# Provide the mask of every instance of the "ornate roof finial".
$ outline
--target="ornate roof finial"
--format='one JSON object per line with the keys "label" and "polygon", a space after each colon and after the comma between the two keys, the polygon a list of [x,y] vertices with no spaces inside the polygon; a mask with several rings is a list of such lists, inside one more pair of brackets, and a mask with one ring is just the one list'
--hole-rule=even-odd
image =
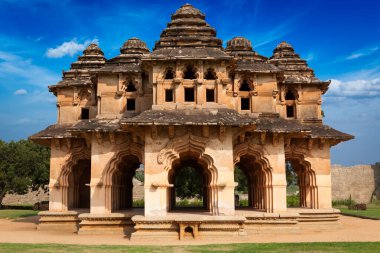
{"label": "ornate roof finial", "polygon": [[83,51],[83,55],[104,55],[104,53],[103,52],[95,42],[92,42],[92,43],[88,45],[86,49]]}
{"label": "ornate roof finial", "polygon": [[120,49],[121,54],[139,54],[148,53],[149,51],[149,50],[146,45],[146,43],[135,37],[134,37],[127,40]]}

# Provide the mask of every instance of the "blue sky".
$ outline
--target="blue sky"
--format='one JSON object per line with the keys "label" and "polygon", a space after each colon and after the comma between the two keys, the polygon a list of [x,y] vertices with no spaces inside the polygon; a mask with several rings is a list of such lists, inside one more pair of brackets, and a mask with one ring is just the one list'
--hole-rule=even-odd
{"label": "blue sky", "polygon": [[[255,50],[266,56],[270,56],[278,43],[284,40],[292,44],[297,52],[307,61],[320,79],[333,81],[324,99],[323,108],[326,115],[324,122],[339,130],[355,135],[357,139],[338,145],[332,149],[332,162],[347,165],[372,163],[380,161],[380,30],[379,21],[380,3],[375,0],[335,0],[285,1],[241,0],[203,1],[196,0],[189,2],[204,12],[208,23],[217,30],[217,36],[225,42],[235,36],[243,36],[251,40]],[[114,0],[111,5],[105,1],[35,0],[0,0],[0,139],[8,141],[24,138],[56,122],[56,114],[55,97],[48,92],[47,85],[56,83],[61,77],[62,68],[66,71],[86,45],[92,41],[98,42],[108,58],[115,57],[124,41],[132,37],[138,37],[146,42],[151,50],[173,12],[186,2],[173,0],[151,1],[122,1]]]}

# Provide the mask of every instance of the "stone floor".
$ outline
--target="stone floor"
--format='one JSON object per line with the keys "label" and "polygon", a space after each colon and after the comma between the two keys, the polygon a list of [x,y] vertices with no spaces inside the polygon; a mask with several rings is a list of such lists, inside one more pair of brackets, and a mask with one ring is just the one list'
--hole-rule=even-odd
{"label": "stone floor", "polygon": [[324,231],[318,230],[304,230],[290,234],[286,233],[273,235],[271,234],[264,234],[250,235],[243,237],[212,240],[208,238],[202,238],[198,240],[189,239],[181,241],[177,240],[151,240],[142,242],[130,240],[120,235],[80,235],[60,231],[56,232],[46,231],[37,231],[36,228],[38,220],[38,216],[31,217],[13,220],[0,219],[0,242],[25,243],[51,243],[74,244],[89,244],[98,245],[102,244],[113,245],[135,245],[139,244],[150,245],[170,245],[193,244],[228,243],[237,243],[246,242],[258,243],[281,242],[327,242],[350,241],[380,241],[380,221],[369,220],[345,216],[341,216],[341,227]]}

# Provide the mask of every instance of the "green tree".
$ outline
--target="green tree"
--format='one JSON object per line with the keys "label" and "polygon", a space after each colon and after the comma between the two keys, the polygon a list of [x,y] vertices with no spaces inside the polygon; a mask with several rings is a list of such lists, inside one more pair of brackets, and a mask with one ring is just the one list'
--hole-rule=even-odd
{"label": "green tree", "polygon": [[27,193],[29,188],[36,190],[41,187],[44,188],[49,179],[49,158],[50,156],[48,148],[40,146],[28,140],[21,140],[17,142],[12,141],[8,143],[0,140],[0,206],[5,195],[9,193],[23,194]]}
{"label": "green tree", "polygon": [[296,185],[298,184],[297,179],[297,175],[293,168],[291,163],[288,161],[286,161],[286,174],[287,186]]}
{"label": "green tree", "polygon": [[174,183],[175,184],[176,196],[182,199],[187,198],[191,198],[195,197],[200,198],[202,195],[202,177],[198,170],[192,167],[186,166],[188,167],[184,167],[180,168],[176,175]]}
{"label": "green tree", "polygon": [[247,180],[245,173],[238,167],[240,166],[235,166],[234,175],[234,181],[238,183],[237,190],[238,192],[247,193],[248,193],[248,189]]}

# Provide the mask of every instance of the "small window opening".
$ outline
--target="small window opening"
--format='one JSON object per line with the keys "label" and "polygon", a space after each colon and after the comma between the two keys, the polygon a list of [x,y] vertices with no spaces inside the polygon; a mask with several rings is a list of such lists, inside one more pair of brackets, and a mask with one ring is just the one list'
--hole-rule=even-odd
{"label": "small window opening", "polygon": [[241,98],[241,110],[250,110],[250,99],[248,98]]}
{"label": "small window opening", "polygon": [[127,111],[134,111],[135,109],[135,99],[127,99]]}
{"label": "small window opening", "polygon": [[185,88],[185,102],[194,102],[195,100],[194,88]]}
{"label": "small window opening", "polygon": [[196,75],[194,69],[190,66],[188,66],[185,71],[184,74],[184,79],[196,79]]}
{"label": "small window opening", "polygon": [[239,89],[239,91],[251,91],[250,85],[249,84],[247,80],[244,80]]}
{"label": "small window opening", "polygon": [[216,77],[216,73],[212,70],[214,69],[208,69],[206,73],[205,74],[204,78],[207,80],[215,80],[217,79]]}
{"label": "small window opening", "polygon": [[165,92],[165,102],[173,102],[173,89],[166,89]]}
{"label": "small window opening", "polygon": [[89,108],[81,108],[81,119],[89,119]]}
{"label": "small window opening", "polygon": [[131,82],[129,82],[127,86],[127,87],[126,91],[129,92],[133,92],[137,91],[135,85]]}
{"label": "small window opening", "polygon": [[168,69],[165,74],[165,79],[174,79],[174,71],[172,69]]}
{"label": "small window opening", "polygon": [[214,89],[206,89],[206,102],[215,102],[215,94]]}
{"label": "small window opening", "polygon": [[285,100],[295,100],[295,96],[294,95],[291,91],[287,91],[286,95],[285,96]]}
{"label": "small window opening", "polygon": [[193,230],[193,228],[189,226],[187,226],[184,231],[185,233],[185,235],[189,235],[193,237],[194,237]]}
{"label": "small window opening", "polygon": [[295,113],[294,106],[290,105],[287,105],[286,108],[286,112],[287,118],[293,118],[295,117]]}

